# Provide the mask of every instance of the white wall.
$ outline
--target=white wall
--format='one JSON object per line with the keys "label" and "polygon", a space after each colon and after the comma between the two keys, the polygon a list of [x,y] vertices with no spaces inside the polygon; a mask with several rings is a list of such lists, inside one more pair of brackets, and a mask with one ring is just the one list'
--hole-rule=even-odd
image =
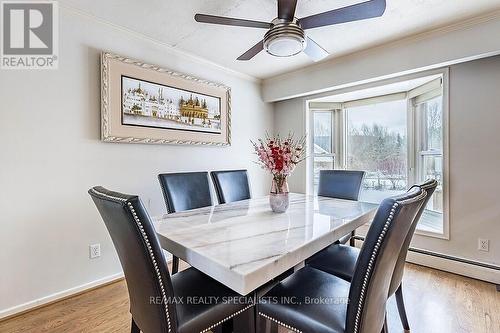
{"label": "white wall", "polygon": [[[412,245],[420,248],[483,262],[500,265],[500,201],[498,193],[500,186],[500,133],[499,129],[500,119],[500,55],[451,66],[449,74],[450,110],[450,240],[445,240],[415,235]],[[304,99],[299,98],[275,103],[275,122],[277,130],[287,129],[300,133],[305,133],[304,112]],[[290,181],[291,190],[302,192],[306,189],[306,170],[302,168],[292,175]],[[477,250],[478,238],[490,239],[490,252],[481,252]]]}
{"label": "white wall", "polygon": [[[306,116],[304,111],[305,105],[305,101],[301,99],[293,99],[285,101],[274,104],[274,134],[286,135],[289,133],[293,133],[296,137],[300,137],[301,135],[305,135],[306,121]],[[306,185],[306,160],[298,165],[290,177],[288,177],[289,190],[293,192],[305,193]]]}
{"label": "white wall", "polygon": [[[227,168],[248,168],[254,195],[263,195],[269,188],[269,178],[251,161],[255,160],[249,140],[262,136],[273,128],[273,115],[271,106],[261,101],[259,83],[239,77],[217,67],[176,52],[164,45],[61,7],[60,22],[60,61],[58,71],[0,71],[0,117],[1,167],[0,180],[2,196],[0,203],[1,219],[0,250],[0,317],[22,308],[13,307],[121,272],[121,268],[108,234],[86,191],[93,185],[103,185],[116,190],[140,195],[152,215],[162,214],[165,209],[156,175],[161,172],[222,169]],[[101,50],[110,51],[225,84],[232,88],[232,147],[215,148],[183,146],[114,144],[100,142],[100,81],[99,54]],[[102,257],[93,261],[88,259],[88,245],[101,242]]]}

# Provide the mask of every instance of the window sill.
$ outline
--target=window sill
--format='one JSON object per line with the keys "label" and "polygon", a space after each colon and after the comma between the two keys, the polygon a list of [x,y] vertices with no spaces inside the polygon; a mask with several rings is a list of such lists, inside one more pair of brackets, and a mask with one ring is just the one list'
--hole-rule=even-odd
{"label": "window sill", "polygon": [[[445,233],[444,217],[442,213],[438,213],[426,210],[422,215],[418,225],[416,229],[415,234],[422,236],[436,238],[445,240],[449,240],[449,235]],[[367,224],[368,227],[371,223],[371,222]],[[372,204],[377,207],[379,205]]]}
{"label": "window sill", "polygon": [[426,210],[422,215],[416,230],[416,234],[424,236],[433,237],[443,239],[449,239],[445,232],[444,225],[444,217],[442,213],[433,212],[433,211]]}

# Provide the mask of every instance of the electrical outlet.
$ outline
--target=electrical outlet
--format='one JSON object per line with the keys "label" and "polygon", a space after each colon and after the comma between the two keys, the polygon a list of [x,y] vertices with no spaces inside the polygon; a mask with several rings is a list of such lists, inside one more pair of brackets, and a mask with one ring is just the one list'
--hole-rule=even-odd
{"label": "electrical outlet", "polygon": [[100,244],[91,244],[93,245],[89,245],[89,255],[90,259],[94,259],[100,257],[101,255]]}
{"label": "electrical outlet", "polygon": [[480,238],[479,240],[478,238],[478,250],[481,251],[488,252],[489,250],[489,240]]}

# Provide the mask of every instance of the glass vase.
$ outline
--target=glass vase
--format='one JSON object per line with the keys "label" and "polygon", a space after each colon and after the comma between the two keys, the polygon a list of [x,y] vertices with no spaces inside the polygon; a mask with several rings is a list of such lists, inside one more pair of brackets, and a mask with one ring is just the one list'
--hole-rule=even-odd
{"label": "glass vase", "polygon": [[282,213],[286,212],[289,206],[289,192],[288,185],[286,177],[280,176],[282,177],[274,177],[272,182],[270,194],[269,199],[270,206],[273,212],[278,213]]}

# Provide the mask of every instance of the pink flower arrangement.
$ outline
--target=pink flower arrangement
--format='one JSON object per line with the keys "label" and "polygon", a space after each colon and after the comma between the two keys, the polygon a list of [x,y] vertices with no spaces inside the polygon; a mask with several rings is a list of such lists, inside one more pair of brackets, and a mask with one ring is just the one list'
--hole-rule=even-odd
{"label": "pink flower arrangement", "polygon": [[274,183],[272,192],[278,193],[287,192],[286,183],[286,179],[293,171],[298,163],[299,163],[305,159],[305,136],[299,139],[295,139],[291,133],[285,138],[281,138],[278,134],[274,137],[269,137],[267,134],[265,139],[260,139],[256,142],[252,142],[255,152],[259,159],[258,164],[260,164],[262,168],[267,170],[272,174]]}

